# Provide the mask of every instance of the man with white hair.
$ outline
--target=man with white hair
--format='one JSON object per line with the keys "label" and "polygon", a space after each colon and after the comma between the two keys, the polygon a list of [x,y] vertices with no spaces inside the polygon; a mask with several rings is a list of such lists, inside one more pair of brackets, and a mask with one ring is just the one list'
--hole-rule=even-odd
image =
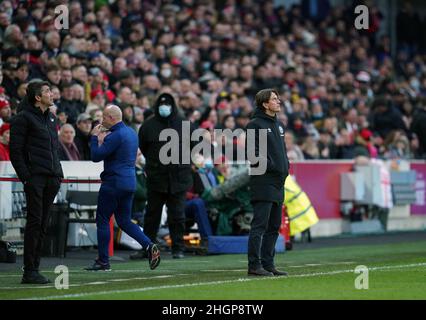
{"label": "man with white hair", "polygon": [[97,224],[98,250],[99,255],[94,264],[85,269],[91,271],[110,271],[108,251],[108,246],[110,239],[109,221],[113,213],[119,226],[124,232],[137,241],[148,254],[150,269],[154,269],[160,264],[160,253],[158,248],[143,232],[138,225],[131,222],[132,204],[136,186],[135,166],[138,147],[138,138],[134,130],[126,126],[122,120],[122,113],[119,107],[115,105],[109,105],[104,109],[102,124],[97,126],[92,130],[91,145],[91,157],[94,162],[104,161],[104,170],[101,175],[102,184],[99,192],[96,219]]}
{"label": "man with white hair", "polygon": [[76,134],[75,130],[73,126],[69,124],[65,124],[60,128],[59,137],[59,142],[60,146],[59,153],[59,159],[62,161],[77,161],[82,160],[78,149],[75,144],[74,139]]}

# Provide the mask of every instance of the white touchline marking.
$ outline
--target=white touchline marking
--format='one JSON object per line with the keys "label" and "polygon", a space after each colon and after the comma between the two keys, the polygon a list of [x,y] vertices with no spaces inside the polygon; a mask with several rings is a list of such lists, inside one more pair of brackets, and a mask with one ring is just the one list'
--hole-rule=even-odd
{"label": "white touchline marking", "polygon": [[209,269],[205,270],[200,270],[200,272],[243,272],[248,270],[246,269]]}
{"label": "white touchline marking", "polygon": [[[121,279],[110,279],[103,281],[91,282],[75,284],[70,284],[69,287],[79,287],[91,285],[98,285],[107,284],[113,282],[122,282],[138,280],[147,280],[155,278],[155,279],[168,278],[178,276],[187,276],[190,274],[175,274],[173,275],[163,275],[147,277],[136,277]],[[55,288],[55,286],[53,285],[45,285],[41,286],[37,286],[7,287],[0,287],[0,289],[8,290],[12,290],[16,289],[20,290],[25,289],[42,289]]]}
{"label": "white touchline marking", "polygon": [[294,266],[288,266],[288,268],[302,268],[307,266],[305,265],[298,265]]}
{"label": "white touchline marking", "polygon": [[[327,272],[310,273],[295,275],[290,275],[286,277],[248,278],[242,278],[231,280],[215,281],[183,284],[177,285],[167,285],[152,287],[140,288],[121,290],[115,290],[94,292],[90,292],[74,294],[61,295],[41,297],[35,297],[18,300],[43,300],[54,299],[75,298],[79,298],[88,296],[92,296],[114,294],[128,293],[141,292],[164,289],[183,288],[210,285],[214,285],[227,284],[241,282],[259,281],[272,280],[292,278],[311,277],[331,275],[346,273],[353,273],[354,269],[347,269],[345,270],[338,270]],[[421,267],[426,266],[426,263],[416,263],[418,264],[413,264],[390,266],[374,267],[370,267],[369,271],[385,270],[402,268]]]}
{"label": "white touchline marking", "polygon": [[[141,270],[135,269],[125,269],[121,270],[113,269],[112,270],[107,272],[108,274],[115,273],[138,273],[146,271],[147,272],[151,272],[151,270],[146,269],[139,269]],[[83,273],[90,274],[88,273],[96,274],[96,272],[93,272],[82,269],[80,269],[75,270],[70,270],[69,273]],[[162,272],[168,272],[172,273],[177,271],[175,270],[161,269]],[[42,273],[54,273],[54,271],[50,270],[45,270],[47,271],[42,270]]]}

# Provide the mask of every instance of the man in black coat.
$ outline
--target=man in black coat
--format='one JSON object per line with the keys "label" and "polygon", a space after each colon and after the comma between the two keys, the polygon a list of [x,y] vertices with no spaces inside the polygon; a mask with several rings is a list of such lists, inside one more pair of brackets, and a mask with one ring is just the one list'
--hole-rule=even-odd
{"label": "man in black coat", "polygon": [[380,134],[384,140],[392,130],[401,130],[408,133],[408,131],[404,122],[401,112],[395,107],[386,99],[382,97],[377,97],[373,103],[373,107],[372,120],[371,122],[374,129],[376,131]]}
{"label": "man in black coat", "polygon": [[77,118],[76,127],[75,129],[76,133],[74,140],[74,142],[77,147],[80,154],[81,160],[87,161],[91,160],[90,139],[91,137],[90,133],[92,129],[92,120],[89,114],[85,113],[81,113]]}
{"label": "man in black coat", "polygon": [[[277,92],[272,89],[266,89],[258,92],[255,97],[256,109],[252,119],[247,126],[247,140],[246,144],[248,159],[251,163],[250,184],[251,199],[254,212],[248,243],[248,276],[280,276],[287,275],[286,272],[277,270],[274,265],[275,245],[278,237],[282,214],[282,205],[284,197],[284,185],[289,169],[289,164],[284,139],[284,125],[278,120],[276,115],[280,112],[281,101]],[[256,166],[250,158],[250,148],[259,160],[259,169],[263,163],[264,173],[259,172],[255,174],[253,170]],[[254,133],[254,139],[250,139],[250,133]],[[262,150],[262,145],[265,146],[266,151]]]}
{"label": "man in black coat", "polygon": [[45,284],[51,282],[39,272],[40,258],[43,239],[46,233],[47,224],[49,217],[49,209],[59,189],[63,174],[58,155],[57,120],[48,108],[53,105],[53,95],[47,82],[39,81],[33,81],[28,84],[27,95],[23,101],[22,111],[17,114],[11,121],[10,146],[10,156],[12,164],[19,178],[24,185],[27,205],[27,213],[24,240],[24,273],[21,283]]}
{"label": "man in black coat", "polygon": [[[160,141],[160,133],[166,129],[175,129],[179,137],[179,153],[182,149],[182,143],[190,143],[190,141],[183,141],[182,126],[184,119],[179,115],[175,100],[171,94],[163,93],[158,98],[154,106],[154,116],[145,121],[139,131],[139,146],[142,153],[146,159],[146,166],[148,197],[147,209],[144,224],[144,230],[147,236],[151,239],[156,239],[160,224],[163,205],[166,204],[168,216],[168,223],[172,244],[172,250],[173,258],[183,258],[185,222],[185,199],[186,193],[192,185],[192,181],[191,168],[190,164],[183,164],[181,156],[179,159],[179,164],[163,164],[160,160],[160,151],[166,145],[167,141]],[[190,146],[187,152],[190,152]]]}
{"label": "man in black coat", "polygon": [[413,120],[410,128],[412,132],[416,134],[419,140],[419,155],[422,159],[426,158],[426,107],[422,106],[421,108],[417,108],[413,115]]}

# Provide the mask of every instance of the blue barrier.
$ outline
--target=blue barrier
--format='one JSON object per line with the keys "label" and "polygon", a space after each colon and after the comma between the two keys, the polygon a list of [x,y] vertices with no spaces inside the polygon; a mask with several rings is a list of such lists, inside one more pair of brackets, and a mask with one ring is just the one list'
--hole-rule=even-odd
{"label": "blue barrier", "polygon": [[[221,254],[225,253],[234,254],[247,254],[248,244],[248,236],[208,236],[208,254]],[[279,235],[275,248],[276,252],[285,252],[285,242],[283,236]]]}

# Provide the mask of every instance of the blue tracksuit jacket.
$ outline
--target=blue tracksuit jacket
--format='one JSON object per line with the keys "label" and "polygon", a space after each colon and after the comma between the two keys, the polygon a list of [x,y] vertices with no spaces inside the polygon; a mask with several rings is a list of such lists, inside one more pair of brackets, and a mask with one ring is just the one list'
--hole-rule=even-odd
{"label": "blue tracksuit jacket", "polygon": [[95,135],[91,137],[91,157],[92,161],[97,162],[104,161],[104,170],[101,174],[102,183],[120,190],[135,191],[136,187],[135,164],[138,146],[138,138],[135,131],[131,128],[127,127],[122,121],[110,128],[111,133],[107,136],[106,136],[102,145],[98,147],[98,139]]}

